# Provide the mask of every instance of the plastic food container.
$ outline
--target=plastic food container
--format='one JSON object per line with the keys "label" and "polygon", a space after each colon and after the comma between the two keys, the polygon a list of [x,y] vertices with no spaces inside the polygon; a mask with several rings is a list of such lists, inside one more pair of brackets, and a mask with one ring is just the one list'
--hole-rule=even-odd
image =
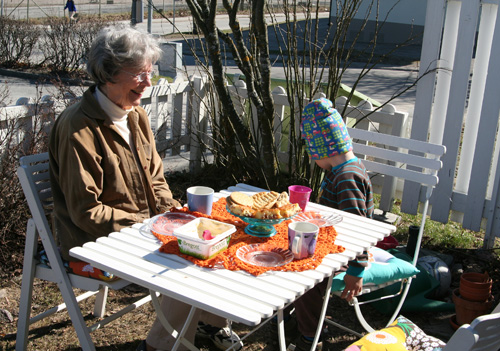
{"label": "plastic food container", "polygon": [[[227,249],[232,233],[236,232],[236,226],[207,218],[198,218],[178,228],[174,229],[173,235],[177,237],[180,252],[203,260],[211,258],[223,251]],[[203,239],[203,233],[205,230],[209,230],[214,238],[209,240]]]}

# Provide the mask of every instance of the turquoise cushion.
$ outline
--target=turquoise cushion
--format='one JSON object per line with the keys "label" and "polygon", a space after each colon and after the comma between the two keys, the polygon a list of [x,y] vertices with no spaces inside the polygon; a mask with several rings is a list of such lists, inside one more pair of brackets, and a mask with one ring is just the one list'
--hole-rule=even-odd
{"label": "turquoise cushion", "polygon": [[[415,275],[420,272],[417,268],[408,262],[394,256],[386,251],[376,247],[369,249],[369,266],[365,269],[363,277],[363,285],[378,285],[389,281],[407,278]],[[345,285],[343,280],[345,273],[341,273],[333,278],[332,287],[332,291],[344,291]]]}

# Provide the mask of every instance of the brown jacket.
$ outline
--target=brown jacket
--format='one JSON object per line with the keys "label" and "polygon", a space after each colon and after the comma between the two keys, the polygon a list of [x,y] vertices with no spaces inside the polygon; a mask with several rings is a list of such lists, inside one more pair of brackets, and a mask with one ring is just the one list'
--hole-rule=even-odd
{"label": "brown jacket", "polygon": [[131,131],[138,157],[137,162],[131,149],[93,96],[95,86],[88,89],[84,94],[81,101],[69,107],[57,118],[50,135],[49,153],[51,186],[53,190],[56,233],[64,260],[75,260],[68,255],[69,249],[126,227],[168,210],[180,204],[174,199],[164,176],[162,160],[156,151],[154,139],[145,110],[137,106],[128,116],[128,124]]}

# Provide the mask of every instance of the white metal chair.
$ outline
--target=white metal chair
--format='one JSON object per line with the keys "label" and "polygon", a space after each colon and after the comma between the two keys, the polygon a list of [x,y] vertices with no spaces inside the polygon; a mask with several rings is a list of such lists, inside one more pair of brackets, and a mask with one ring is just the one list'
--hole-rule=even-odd
{"label": "white metal chair", "polygon": [[[353,141],[353,151],[363,162],[370,173],[398,178],[422,184],[424,191],[419,197],[423,203],[422,217],[412,264],[416,266],[425,225],[429,202],[433,189],[438,182],[437,173],[442,166],[440,158],[446,151],[444,146],[366,130],[347,128]],[[370,332],[375,330],[366,322],[359,305],[389,298],[393,298],[400,295],[401,297],[387,325],[391,324],[399,314],[409,290],[412,278],[400,280],[401,288],[397,293],[383,296],[372,300],[360,302],[355,296],[350,303],[354,306],[357,317],[363,328]],[[366,294],[393,284],[399,281],[390,281],[380,285],[370,286],[364,286],[362,294]],[[361,334],[329,319],[325,319],[325,322],[345,330],[360,337]]]}
{"label": "white metal chair", "polygon": [[[78,302],[96,294],[94,316],[103,318],[109,289],[121,289],[131,283],[121,278],[110,283],[67,273],[64,267],[46,215],[52,208],[52,194],[49,177],[49,163],[48,153],[22,157],[17,173],[30,209],[32,216],[28,221],[27,225],[20,304],[16,344],[16,351],[26,350],[30,325],[61,310],[67,309],[83,350],[96,350],[89,333],[152,300],[149,294],[119,311],[99,321],[91,326],[87,327],[80,309]],[[55,283],[56,282],[65,302],[31,318],[31,307],[34,277]],[[37,262],[36,258],[38,237],[40,237],[50,263],[50,267]],[[73,287],[87,291],[78,296],[74,294]]]}

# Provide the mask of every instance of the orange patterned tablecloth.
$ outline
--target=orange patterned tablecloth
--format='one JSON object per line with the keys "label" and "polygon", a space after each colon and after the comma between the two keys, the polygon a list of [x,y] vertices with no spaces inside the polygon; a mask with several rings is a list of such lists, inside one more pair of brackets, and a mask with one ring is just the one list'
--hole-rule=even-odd
{"label": "orange patterned tablecloth", "polygon": [[345,248],[334,244],[337,234],[333,226],[321,228],[319,234],[315,252],[313,256],[308,258],[293,261],[285,265],[277,267],[263,267],[252,265],[242,261],[236,257],[236,252],[240,247],[251,244],[262,243],[267,243],[272,246],[281,248],[288,249],[288,239],[287,235],[289,220],[283,222],[274,226],[277,232],[274,236],[267,238],[261,238],[248,235],[243,231],[247,224],[238,218],[227,212],[226,207],[226,199],[222,198],[213,204],[212,215],[210,216],[197,212],[190,212],[185,207],[181,209],[175,209],[174,212],[185,212],[200,217],[206,217],[235,225],[237,229],[232,235],[228,249],[214,257],[207,260],[203,260],[187,255],[180,253],[176,237],[153,234],[164,243],[160,249],[161,252],[178,255],[190,261],[199,266],[211,268],[222,267],[231,270],[244,270],[256,276],[268,271],[301,271],[313,269],[320,265],[323,259],[327,254],[344,252]]}

